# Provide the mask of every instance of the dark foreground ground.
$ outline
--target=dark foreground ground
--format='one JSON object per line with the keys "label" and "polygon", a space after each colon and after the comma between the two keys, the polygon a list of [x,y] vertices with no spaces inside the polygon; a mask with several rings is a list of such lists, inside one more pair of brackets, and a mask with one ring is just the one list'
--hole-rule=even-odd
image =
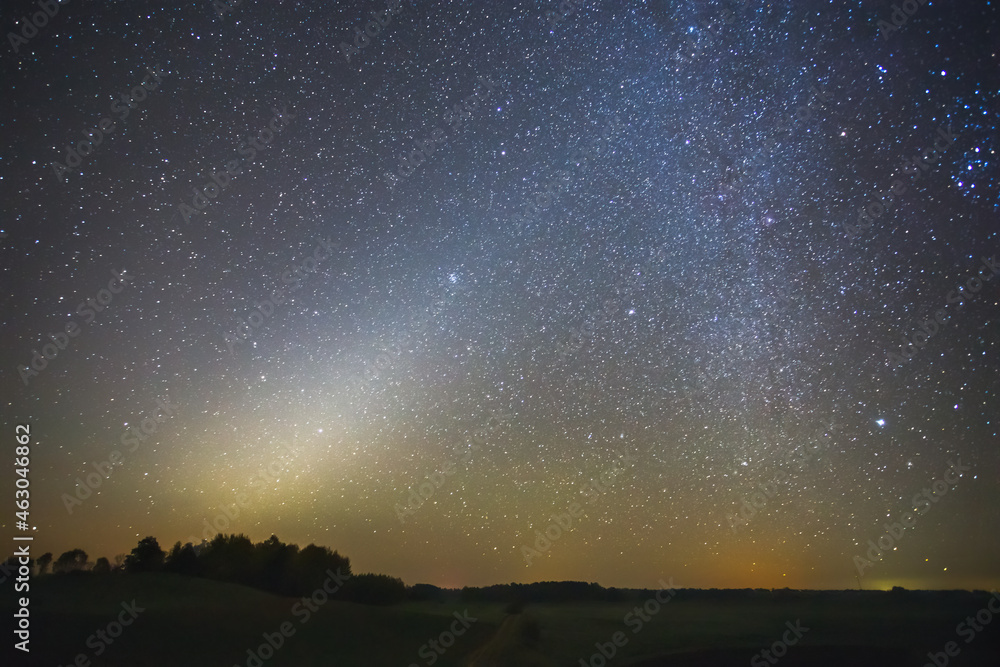
{"label": "dark foreground ground", "polygon": [[[958,623],[986,608],[989,595],[912,593],[867,595],[833,594],[733,599],[685,599],[683,592],[643,620],[630,612],[653,596],[639,592],[631,602],[528,605],[521,614],[507,615],[503,604],[463,603],[457,594],[442,601],[375,607],[329,600],[306,619],[297,601],[230,584],[173,575],[45,577],[33,582],[31,593],[32,640],[30,656],[11,649],[12,633],[6,630],[3,665],[71,665],[80,653],[92,665],[140,667],[160,666],[337,667],[503,667],[604,665],[599,647],[615,652],[607,666],[698,667],[770,665],[759,653],[781,639],[791,622],[809,630],[775,663],[783,666],[924,666],[928,652],[941,653],[952,640],[959,652],[956,657],[939,656],[939,667],[1000,667],[1000,617],[974,634],[955,634]],[[95,634],[117,619],[124,603],[134,601],[141,610],[133,623],[107,644]],[[264,634],[280,633],[282,622],[295,631],[272,656],[265,648],[261,661],[247,653],[265,643]],[[1,595],[3,617],[10,623],[13,602],[9,588]],[[467,630],[455,617],[466,614]]]}

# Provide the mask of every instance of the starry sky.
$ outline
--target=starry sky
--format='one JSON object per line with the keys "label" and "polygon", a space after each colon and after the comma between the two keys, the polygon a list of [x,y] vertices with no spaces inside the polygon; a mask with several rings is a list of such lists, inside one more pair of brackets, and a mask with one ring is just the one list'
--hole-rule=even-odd
{"label": "starry sky", "polygon": [[[254,538],[327,545],[349,556],[355,568],[448,587],[563,579],[648,588],[667,575],[682,587],[989,588],[1000,577],[1000,459],[997,422],[1000,276],[984,282],[1000,249],[998,20],[996,1],[928,2],[895,18],[889,2],[602,0],[469,2],[427,1],[179,3],[73,0],[26,40],[12,40],[35,5],[9,2],[3,17],[0,179],[3,429],[13,447],[14,423],[31,424],[31,517],[37,553],[82,547],[94,558],[126,552],[147,534],[165,544],[200,539],[211,521]],[[891,523],[915,517],[878,559],[857,565]],[[0,492],[13,498],[13,464],[8,464]]]}

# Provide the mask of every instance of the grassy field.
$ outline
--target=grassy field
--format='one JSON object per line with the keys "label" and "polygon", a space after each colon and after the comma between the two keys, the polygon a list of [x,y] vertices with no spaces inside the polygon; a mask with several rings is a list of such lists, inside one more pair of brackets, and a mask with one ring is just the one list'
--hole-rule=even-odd
{"label": "grassy field", "polygon": [[[249,667],[296,666],[367,667],[425,665],[440,667],[568,667],[589,664],[598,642],[609,648],[616,631],[624,642],[608,665],[659,667],[679,665],[748,665],[756,653],[780,639],[788,621],[809,629],[778,663],[782,665],[924,665],[928,651],[942,651],[946,642],[957,641],[962,653],[948,663],[959,666],[1000,666],[1000,618],[987,627],[969,644],[955,634],[956,624],[985,606],[986,599],[956,598],[946,602],[884,596],[872,601],[818,599],[720,602],[674,599],[643,621],[625,616],[648,597],[631,602],[528,605],[522,614],[508,616],[499,604],[465,604],[459,601],[408,603],[391,607],[373,607],[330,600],[304,622],[304,615],[291,613],[296,601],[244,587],[173,575],[159,575],[43,577],[32,582],[31,600],[32,636],[30,657],[18,652],[14,665],[70,665],[81,652],[92,664],[137,667],[171,665],[227,667],[248,664],[248,650],[264,643],[263,634],[276,632],[287,621],[295,632],[271,658]],[[143,612],[97,657],[87,638],[116,619],[121,606],[134,599]],[[442,654],[427,644],[451,628],[464,630]],[[453,614],[466,612],[477,620],[465,630]],[[8,588],[2,596],[6,618],[14,604]]]}

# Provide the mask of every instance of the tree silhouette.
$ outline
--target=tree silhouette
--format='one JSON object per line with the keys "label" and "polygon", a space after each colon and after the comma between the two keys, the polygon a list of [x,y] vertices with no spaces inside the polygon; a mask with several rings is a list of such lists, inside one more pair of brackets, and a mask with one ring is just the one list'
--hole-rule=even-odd
{"label": "tree silhouette", "polygon": [[53,556],[51,552],[47,552],[38,558],[37,562],[39,566],[39,570],[38,574],[41,575],[45,574],[52,562]]}
{"label": "tree silhouette", "polygon": [[343,599],[366,604],[379,605],[390,605],[404,601],[407,596],[407,588],[401,579],[382,574],[362,574],[351,577],[344,583]]}
{"label": "tree silhouette", "polygon": [[62,553],[53,565],[53,573],[67,573],[85,571],[89,565],[87,553],[81,549],[78,548]]}
{"label": "tree silhouette", "polygon": [[291,593],[296,592],[292,575],[292,566],[299,551],[297,545],[285,545],[273,534],[268,540],[255,545],[254,569],[258,579],[258,585],[266,590],[278,593]]}
{"label": "tree silhouette", "polygon": [[205,575],[211,578],[249,585],[253,583],[252,566],[254,547],[250,539],[245,535],[228,535],[219,533],[202,550],[199,556]]}
{"label": "tree silhouette", "polygon": [[143,538],[125,559],[124,564],[125,571],[129,573],[152,572],[162,570],[164,563],[165,553],[160,547],[155,537],[148,536]]}
{"label": "tree silhouette", "polygon": [[[392,604],[406,599],[410,593],[402,580],[384,575],[368,574],[353,579],[349,559],[328,548],[311,544],[301,549],[296,544],[285,544],[274,535],[256,545],[244,534],[218,534],[213,539],[198,546],[176,542],[167,554],[160,547],[155,537],[147,536],[127,555],[120,554],[114,558],[114,567],[102,556],[94,566],[93,573],[104,574],[122,571],[129,574],[161,571],[173,574],[203,577],[246,585],[288,596],[309,595],[332,579],[348,579],[338,597],[368,604]],[[60,555],[52,570],[61,573],[82,570],[88,567],[87,554],[78,548]]]}
{"label": "tree silhouette", "polygon": [[176,542],[167,556],[164,567],[164,571],[191,576],[198,576],[203,572],[197,555],[191,543],[184,544],[183,547],[179,541]]}
{"label": "tree silhouette", "polygon": [[328,577],[327,571],[339,572],[345,576],[351,576],[350,562],[348,558],[340,556],[338,552],[332,551],[328,548],[310,544],[300,550],[293,566],[293,581],[297,590],[304,593],[308,593],[322,585]]}
{"label": "tree silhouette", "polygon": [[297,545],[286,545],[273,535],[268,540],[255,544],[245,535],[218,534],[196,554],[201,574],[206,577],[248,585],[278,593],[291,595],[308,594],[324,583],[329,577],[329,570],[346,576],[350,576],[350,564],[348,559],[329,549],[311,544],[300,550]]}
{"label": "tree silhouette", "polygon": [[[19,556],[12,555],[6,559],[3,564],[3,570],[13,573],[18,573],[20,565]],[[35,560],[30,558],[28,564],[29,572],[33,570]]]}

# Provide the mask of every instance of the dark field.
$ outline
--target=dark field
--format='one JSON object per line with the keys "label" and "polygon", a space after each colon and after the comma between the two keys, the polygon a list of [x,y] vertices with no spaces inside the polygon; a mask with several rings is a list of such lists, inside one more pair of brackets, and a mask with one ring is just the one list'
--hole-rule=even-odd
{"label": "dark field", "polygon": [[[628,591],[629,600],[611,603],[527,604],[521,613],[507,614],[507,604],[463,602],[459,592],[448,592],[442,600],[378,607],[330,600],[306,616],[298,599],[281,597],[245,587],[191,577],[157,574],[126,576],[48,576],[31,582],[32,654],[18,654],[18,665],[70,665],[81,652],[91,664],[137,667],[174,665],[325,666],[468,666],[603,665],[599,645],[615,656],[605,664],[651,667],[769,665],[759,652],[780,641],[797,622],[802,636],[775,663],[790,667],[801,665],[925,665],[928,652],[944,652],[946,643],[954,640],[960,653],[947,663],[959,666],[1000,666],[1000,623],[990,623],[970,638],[971,630],[956,635],[956,625],[986,607],[989,593],[767,592],[755,593],[680,591],[664,605],[648,603],[645,622],[634,611],[653,598],[653,592]],[[108,645],[90,636],[112,623],[133,598],[140,611],[132,624]],[[265,643],[264,633],[277,637],[283,622],[289,635],[265,661],[256,661],[247,652]],[[12,599],[5,593],[4,614],[12,613]],[[430,647],[431,640],[451,645],[438,651]],[[449,628],[459,631],[451,643]],[[466,617],[467,629],[455,618]]]}

